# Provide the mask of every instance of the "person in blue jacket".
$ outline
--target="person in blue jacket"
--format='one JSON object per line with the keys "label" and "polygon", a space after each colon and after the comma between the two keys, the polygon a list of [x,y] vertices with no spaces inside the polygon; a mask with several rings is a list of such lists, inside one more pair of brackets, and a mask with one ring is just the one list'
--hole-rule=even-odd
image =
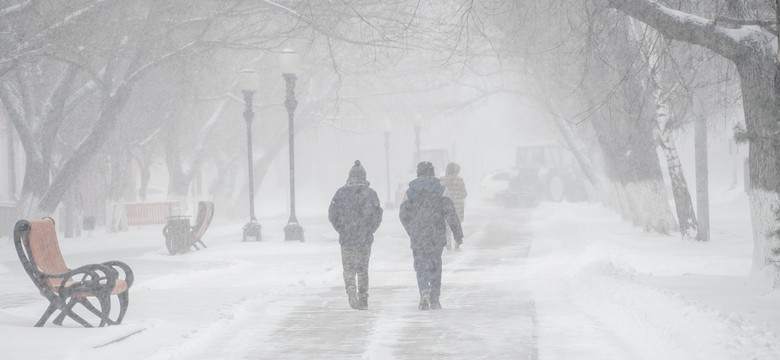
{"label": "person in blue jacket", "polygon": [[446,226],[450,227],[457,245],[462,244],[463,234],[460,221],[452,199],[444,195],[445,188],[435,176],[435,172],[433,164],[429,162],[420,162],[417,166],[417,178],[410,182],[406,192],[406,196],[399,209],[399,217],[410,239],[420,297],[419,310],[441,309],[440,301],[442,269],[442,255],[446,242]]}

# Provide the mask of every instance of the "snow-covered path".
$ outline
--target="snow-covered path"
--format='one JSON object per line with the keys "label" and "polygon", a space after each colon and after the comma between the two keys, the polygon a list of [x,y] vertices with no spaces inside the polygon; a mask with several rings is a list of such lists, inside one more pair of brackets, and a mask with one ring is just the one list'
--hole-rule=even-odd
{"label": "snow-covered path", "polygon": [[[537,359],[534,304],[524,283],[496,272],[498,267],[510,266],[516,269],[524,266],[531,238],[520,236],[514,229],[518,223],[497,224],[482,218],[491,214],[477,214],[472,226],[465,227],[469,241],[463,251],[445,253],[442,303],[445,308],[440,311],[420,311],[416,308],[418,297],[408,248],[396,245],[403,240],[402,230],[395,223],[395,214],[389,211],[382,235],[377,237],[372,257],[370,303],[368,312],[349,309],[343,288],[337,283],[326,282],[278,295],[270,303],[259,303],[246,309],[247,317],[213,335],[208,341],[215,345],[194,353],[187,353],[186,358],[209,359],[400,358],[492,358]],[[273,323],[268,324],[268,316],[274,314]]]}
{"label": "snow-covered path", "polygon": [[[22,271],[10,240],[0,242],[0,329],[3,359],[296,359],[300,358],[345,359],[449,358],[476,359],[780,359],[777,321],[767,325],[755,320],[776,320],[779,312],[769,305],[759,309],[751,305],[777,303],[779,295],[748,281],[750,249],[731,233],[715,231],[712,244],[688,244],[672,237],[647,234],[622,222],[616,214],[594,204],[544,204],[532,209],[473,208],[466,214],[464,250],[445,252],[441,311],[417,311],[418,297],[408,240],[393,211],[387,211],[372,252],[369,311],[350,310],[341,283],[341,262],[336,235],[322,215],[299,217],[308,237],[305,243],[282,241],[286,215],[262,220],[265,242],[240,242],[241,224],[217,219],[205,238],[208,249],[169,257],[158,225],[134,229],[129,232],[61,240],[64,256],[70,266],[116,259],[126,261],[136,272],[129,312],[122,326],[86,330],[76,325],[31,327],[47,305]],[[697,279],[697,289],[680,286]],[[719,304],[728,304],[728,310],[718,309]]]}

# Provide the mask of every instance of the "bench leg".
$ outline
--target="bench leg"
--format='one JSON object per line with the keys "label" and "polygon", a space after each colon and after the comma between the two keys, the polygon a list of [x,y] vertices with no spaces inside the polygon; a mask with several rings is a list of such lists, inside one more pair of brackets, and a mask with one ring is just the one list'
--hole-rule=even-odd
{"label": "bench leg", "polygon": [[124,292],[117,295],[119,300],[120,308],[119,313],[116,320],[111,322],[112,325],[115,324],[117,325],[121,323],[126,313],[129,303],[129,290]]}
{"label": "bench leg", "polygon": [[98,297],[101,307],[101,313],[99,314],[101,321],[98,327],[103,327],[109,324],[110,320],[109,318],[110,314],[111,303],[110,294],[105,294],[107,295]]}
{"label": "bench leg", "polygon": [[53,323],[61,326],[65,318],[69,317],[84,327],[94,327],[86,320],[77,314],[72,310],[75,305],[80,303],[89,311],[100,318],[101,320],[98,326],[101,327],[107,325],[110,311],[110,299],[107,303],[105,300],[97,299],[100,303],[100,309],[96,308],[89,300],[88,298],[71,298],[63,309],[61,309],[61,313],[56,317]]}
{"label": "bench leg", "polygon": [[53,322],[55,325],[59,325],[61,326],[66,316],[71,312],[73,307],[79,301],[75,298],[71,298],[67,303],[65,310],[62,310],[58,316],[57,316]]}
{"label": "bench leg", "polygon": [[200,247],[197,245],[200,244],[204,249],[207,248],[207,247],[200,237],[198,237],[192,236],[191,243],[191,247],[195,248],[196,250],[200,250]]}
{"label": "bench leg", "polygon": [[55,303],[53,302],[52,301],[44,313],[38,321],[34,326],[37,327],[42,327],[51,315],[56,311],[57,307]]}
{"label": "bench leg", "polygon": [[81,303],[89,309],[85,303],[92,305],[84,299],[76,298],[71,298],[71,299],[64,308],[60,309],[62,311],[53,322],[55,324],[61,326],[66,316],[69,317],[81,325],[85,327],[93,327],[90,323],[74,312],[73,313],[72,309],[77,303]]}
{"label": "bench leg", "polygon": [[[98,326],[101,327],[105,326],[107,323],[110,311],[110,295],[106,295],[102,296],[96,296],[100,306],[100,309],[96,308],[88,298],[82,298],[78,299],[78,302],[95,315],[99,317],[101,321]],[[76,315],[72,311],[69,315]]]}

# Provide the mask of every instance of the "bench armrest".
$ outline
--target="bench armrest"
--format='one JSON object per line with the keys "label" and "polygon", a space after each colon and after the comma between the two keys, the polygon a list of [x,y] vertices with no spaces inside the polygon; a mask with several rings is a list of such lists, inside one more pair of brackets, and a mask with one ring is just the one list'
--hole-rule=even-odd
{"label": "bench armrest", "polygon": [[[110,293],[115,286],[117,278],[117,272],[108,266],[101,264],[88,264],[61,274],[43,274],[44,279],[50,278],[55,279],[62,279],[59,286],[59,293],[61,297],[66,297],[75,292],[81,291],[97,293],[103,291]],[[73,278],[79,278],[78,280]]]}
{"label": "bench armrest", "polygon": [[134,280],[133,270],[126,264],[123,262],[115,260],[106,262],[102,263],[104,265],[109,267],[114,273],[117,279],[119,279],[119,272],[115,269],[121,269],[124,274],[124,280],[127,282],[128,288],[131,286]]}

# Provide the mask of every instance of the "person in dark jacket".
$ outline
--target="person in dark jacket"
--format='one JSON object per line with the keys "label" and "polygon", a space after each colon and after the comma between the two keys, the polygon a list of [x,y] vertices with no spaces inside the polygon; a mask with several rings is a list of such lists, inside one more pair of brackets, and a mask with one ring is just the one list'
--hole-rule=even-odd
{"label": "person in dark jacket", "polygon": [[358,159],[351,168],[346,184],[337,190],[329,206],[329,220],[339,235],[339,242],[341,249],[344,282],[350,306],[354,309],[366,310],[368,305],[368,291],[369,287],[368,268],[372,244],[374,239],[373,234],[378,228],[382,220],[383,211],[376,192],[369,187],[370,183],[366,179],[366,171]]}
{"label": "person in dark jacket", "polygon": [[429,162],[422,162],[417,165],[417,178],[409,183],[405,199],[399,208],[399,217],[410,239],[420,297],[419,310],[441,309],[440,301],[442,268],[442,255],[446,242],[445,230],[448,224],[451,229],[455,240],[458,245],[462,244],[463,234],[459,218],[452,200],[444,195],[445,188],[436,177],[433,165]]}

